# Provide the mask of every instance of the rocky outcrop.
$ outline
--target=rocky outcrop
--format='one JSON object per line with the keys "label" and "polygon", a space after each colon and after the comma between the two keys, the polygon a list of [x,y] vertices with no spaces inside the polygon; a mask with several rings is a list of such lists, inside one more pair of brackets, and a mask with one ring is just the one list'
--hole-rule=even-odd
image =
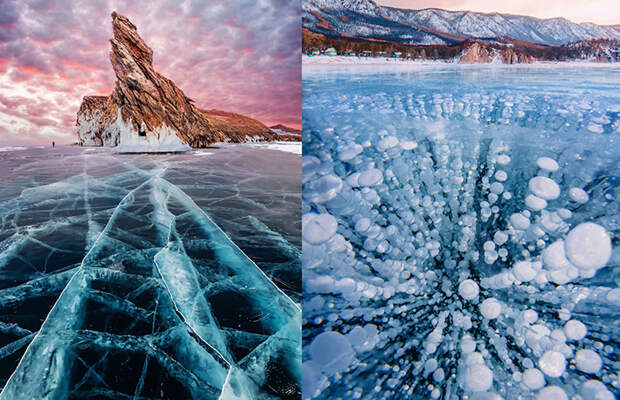
{"label": "rocky outcrop", "polygon": [[113,34],[109,56],[116,77],[115,88],[110,96],[84,96],[77,118],[79,143],[84,145],[129,146],[133,149],[138,149],[143,145],[165,151],[175,146],[205,147],[215,142],[242,142],[248,140],[275,140],[278,136],[259,121],[236,114],[217,111],[205,111],[196,107],[191,100],[170,80],[155,71],[152,64],[153,52],[138,34],[136,26],[125,17],[113,12],[112,16]]}
{"label": "rocky outcrop", "polygon": [[459,61],[461,63],[489,63],[493,61],[493,57],[490,51],[482,46],[478,43],[473,43],[472,45],[466,48],[463,52]]}
{"label": "rocky outcrop", "polygon": [[273,132],[279,135],[279,140],[288,141],[296,141],[301,140],[302,135],[302,131],[298,129],[291,128],[282,124],[278,124],[270,127]]}
{"label": "rocky outcrop", "polygon": [[464,48],[459,59],[459,63],[502,63],[506,64],[529,63],[537,60],[533,57],[517,51],[510,46],[502,45],[491,46],[480,42],[474,42]]}

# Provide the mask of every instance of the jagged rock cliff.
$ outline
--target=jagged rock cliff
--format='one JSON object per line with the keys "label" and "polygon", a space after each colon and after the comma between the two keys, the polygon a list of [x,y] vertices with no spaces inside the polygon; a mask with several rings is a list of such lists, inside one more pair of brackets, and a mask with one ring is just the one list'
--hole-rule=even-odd
{"label": "jagged rock cliff", "polygon": [[484,63],[499,62],[508,64],[512,64],[536,61],[532,58],[524,54],[520,54],[511,48],[507,47],[496,48],[486,47],[479,42],[475,42],[464,49],[462,54],[459,59],[459,63]]}
{"label": "jagged rock cliff", "polygon": [[115,88],[110,96],[85,96],[77,116],[79,144],[88,145],[119,146],[129,151],[140,151],[144,150],[165,151],[178,150],[184,147],[204,147],[215,142],[242,142],[248,140],[276,140],[278,136],[262,123],[256,120],[236,114],[214,110],[206,111],[197,108],[187,96],[171,81],[154,70],[152,63],[153,52],[138,34],[136,26],[125,17],[112,12],[113,35],[109,57],[116,77]]}

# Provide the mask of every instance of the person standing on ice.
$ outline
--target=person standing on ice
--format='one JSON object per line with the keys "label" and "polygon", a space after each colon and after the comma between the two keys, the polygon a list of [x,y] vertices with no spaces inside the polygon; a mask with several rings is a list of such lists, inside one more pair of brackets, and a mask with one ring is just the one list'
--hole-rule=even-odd
{"label": "person standing on ice", "polygon": [[55,148],[55,143],[53,140],[52,145],[52,147]]}

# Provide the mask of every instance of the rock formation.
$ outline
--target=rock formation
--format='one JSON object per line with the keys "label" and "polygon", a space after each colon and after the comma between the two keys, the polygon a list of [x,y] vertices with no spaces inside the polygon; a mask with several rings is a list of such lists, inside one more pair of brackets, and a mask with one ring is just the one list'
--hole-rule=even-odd
{"label": "rock formation", "polygon": [[179,146],[204,147],[216,142],[243,142],[249,140],[276,140],[279,136],[259,121],[241,115],[214,110],[206,111],[197,108],[187,96],[171,81],[154,70],[152,63],[153,52],[138,34],[136,26],[125,17],[112,12],[113,35],[109,57],[116,76],[115,88],[110,96],[85,96],[77,116],[79,143],[84,145],[119,146],[138,151],[142,148],[163,151],[176,150]]}
{"label": "rock formation", "polygon": [[507,64],[514,64],[522,62],[532,62],[526,55],[516,53],[516,51],[509,47],[491,48],[493,47],[485,46],[479,42],[475,42],[463,50],[462,54],[459,60],[460,63],[484,63],[499,62]]}

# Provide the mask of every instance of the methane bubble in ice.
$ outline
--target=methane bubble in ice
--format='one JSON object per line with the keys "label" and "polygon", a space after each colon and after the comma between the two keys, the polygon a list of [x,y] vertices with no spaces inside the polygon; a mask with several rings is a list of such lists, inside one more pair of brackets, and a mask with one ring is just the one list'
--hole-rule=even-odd
{"label": "methane bubble in ice", "polygon": [[[570,96],[554,87],[542,93],[524,88],[516,77],[511,87],[496,78],[509,72],[493,70],[487,77],[506,90],[487,90],[471,84],[461,68],[440,76],[455,84],[448,88],[441,80],[430,90],[426,85],[435,72],[411,70],[377,73],[373,70],[330,74],[319,68],[304,79],[304,137],[302,214],[303,264],[303,399],[426,400],[579,400],[620,398],[620,331],[617,323],[620,312],[620,255],[617,251],[620,231],[620,166],[616,142],[620,129],[618,93],[592,96],[620,79],[608,74],[584,96]],[[572,83],[547,72],[547,67],[535,73],[565,85]],[[589,85],[586,77],[579,72],[575,85]],[[602,134],[587,129],[591,123],[601,127]]]}
{"label": "methane bubble in ice", "polygon": [[537,164],[539,168],[545,171],[552,172],[556,172],[559,168],[559,166],[557,162],[551,158],[547,157],[542,157],[537,160]]}
{"label": "methane bubble in ice", "polygon": [[536,196],[545,200],[553,200],[559,197],[560,193],[560,189],[556,182],[549,178],[541,176],[536,176],[529,181],[529,188],[532,193]]}
{"label": "methane bubble in ice", "polygon": [[571,188],[569,191],[569,195],[572,200],[577,203],[583,204],[588,202],[589,198],[588,194],[582,189],[578,188]]}
{"label": "methane bubble in ice", "polygon": [[570,231],[566,239],[566,253],[570,261],[579,268],[584,269],[598,269],[604,267],[607,263],[612,253],[611,240],[606,230],[602,226],[588,221],[577,226]]}

